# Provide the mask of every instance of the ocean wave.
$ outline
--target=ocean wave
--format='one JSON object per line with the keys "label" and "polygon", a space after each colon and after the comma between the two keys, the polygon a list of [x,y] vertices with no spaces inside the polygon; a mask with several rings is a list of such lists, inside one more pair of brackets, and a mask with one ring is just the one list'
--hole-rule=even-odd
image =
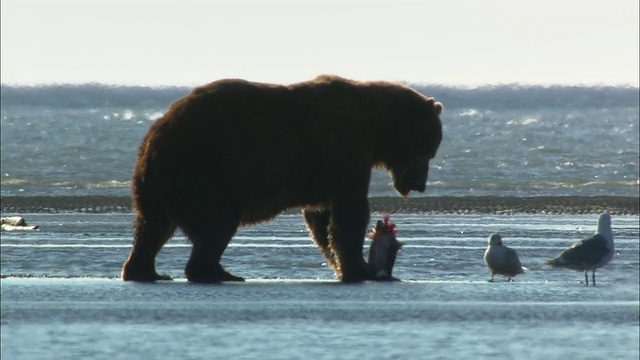
{"label": "ocean wave", "polygon": [[[508,181],[501,182],[481,181],[428,181],[428,188],[441,188],[466,190],[475,188],[511,191],[542,190],[567,189],[582,189],[592,187],[597,187],[602,190],[620,188],[628,188],[636,191],[639,184],[640,186],[640,180],[635,179],[618,181],[575,181],[571,182],[549,181],[543,181],[532,183],[528,181]],[[506,163],[498,167],[510,167]]]}
{"label": "ocean wave", "polygon": [[[430,163],[430,178],[425,195],[411,192],[411,197],[444,196],[601,196],[637,196],[640,183],[638,176],[638,88],[623,87],[522,86],[518,85],[466,88],[412,84],[417,89],[442,101],[447,109],[442,118],[444,138],[437,155]],[[132,174],[141,140],[155,119],[162,115],[173,101],[192,90],[185,87],[161,87],[86,85],[55,85],[35,87],[2,85],[2,126],[1,179],[1,196],[129,196]],[[372,172],[371,197],[397,196],[387,172]],[[104,211],[100,204],[87,204],[84,211]]]}
{"label": "ocean wave", "polygon": [[69,181],[52,181],[45,179],[24,178],[2,177],[0,180],[0,185],[5,186],[23,186],[46,187],[54,187],[73,188],[77,189],[81,188],[88,189],[99,189],[122,188],[131,188],[131,180],[110,180],[93,182]]}

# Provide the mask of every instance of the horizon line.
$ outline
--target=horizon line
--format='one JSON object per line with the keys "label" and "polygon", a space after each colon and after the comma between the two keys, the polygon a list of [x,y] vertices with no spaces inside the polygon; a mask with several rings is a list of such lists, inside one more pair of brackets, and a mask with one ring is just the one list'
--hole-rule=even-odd
{"label": "horizon line", "polygon": [[[562,87],[597,88],[607,87],[640,89],[639,83],[608,83],[604,82],[584,83],[560,83],[510,82],[476,83],[445,83],[418,81],[397,80],[391,81],[409,86],[421,86],[446,87],[468,89],[495,87],[539,87],[543,88]],[[192,88],[205,85],[223,78],[197,84],[187,83],[148,83],[93,81],[75,81],[63,82],[59,81],[41,82],[0,82],[0,86],[5,87],[40,87],[63,86],[81,86],[94,85],[109,87],[132,87],[155,88]],[[297,83],[300,81],[292,82],[279,82],[284,85]],[[270,83],[277,84],[277,82],[253,81],[259,83]]]}

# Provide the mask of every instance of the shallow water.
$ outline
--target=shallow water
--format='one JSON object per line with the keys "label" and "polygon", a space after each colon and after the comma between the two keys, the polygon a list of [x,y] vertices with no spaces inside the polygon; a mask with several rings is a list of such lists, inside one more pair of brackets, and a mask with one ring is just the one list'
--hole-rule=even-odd
{"label": "shallow water", "polygon": [[[582,272],[546,269],[542,264],[549,257],[595,230],[596,215],[559,216],[391,215],[397,225],[399,239],[407,243],[398,256],[394,273],[403,283],[338,284],[305,231],[300,215],[287,215],[254,227],[241,229],[227,251],[222,263],[233,273],[248,278],[247,282],[207,286],[186,283],[182,272],[191,247],[182,234],[177,233],[157,258],[158,271],[175,276],[175,281],[146,284],[123,282],[116,277],[130,249],[132,214],[62,214],[26,214],[27,222],[41,226],[37,232],[2,232],[2,359],[40,359],[221,358],[244,359],[406,359],[427,358],[532,359],[601,358],[638,359],[639,298],[638,273],[640,268],[638,216],[613,216],[616,255],[610,264],[597,271],[598,287],[584,287]],[[481,259],[489,233],[500,232],[506,244],[517,250],[529,272],[516,278],[516,282],[487,282],[489,274]],[[374,213],[372,223],[383,216]]]}
{"label": "shallow water", "polygon": [[183,280],[161,284],[143,285],[105,279],[3,279],[2,336],[2,352],[13,359],[101,357],[105,359],[160,358],[307,359],[474,358],[541,358],[560,359],[582,354],[582,358],[637,359],[638,321],[638,296],[618,285],[607,283],[593,289],[567,282],[545,283],[520,282],[500,283],[453,281],[432,282],[374,283],[343,285],[331,281],[251,280],[246,283],[209,286],[188,284]]}

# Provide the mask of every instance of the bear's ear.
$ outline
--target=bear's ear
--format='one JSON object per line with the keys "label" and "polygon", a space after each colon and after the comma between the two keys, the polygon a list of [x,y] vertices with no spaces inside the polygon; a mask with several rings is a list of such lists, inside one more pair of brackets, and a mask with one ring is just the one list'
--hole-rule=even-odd
{"label": "bear's ear", "polygon": [[438,117],[439,116],[440,116],[444,108],[443,104],[439,102],[435,102],[434,105],[434,111]]}

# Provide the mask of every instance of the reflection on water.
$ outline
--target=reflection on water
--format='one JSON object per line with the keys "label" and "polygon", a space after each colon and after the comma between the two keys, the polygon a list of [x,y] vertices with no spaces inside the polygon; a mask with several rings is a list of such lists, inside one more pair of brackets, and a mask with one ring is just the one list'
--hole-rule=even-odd
{"label": "reflection on water", "polygon": [[[222,260],[229,271],[248,278],[248,282],[208,286],[187,283],[182,273],[191,248],[183,234],[178,232],[157,258],[158,271],[177,277],[175,281],[146,284],[123,282],[118,278],[122,263],[130,251],[132,214],[31,214],[28,221],[41,226],[38,232],[3,232],[1,237],[2,359],[128,359],[132,358],[329,359],[416,359],[420,358],[539,359],[593,358],[638,359],[638,311],[639,233],[637,216],[613,216],[616,257],[598,272],[598,287],[585,287],[581,272],[546,269],[543,261],[595,230],[596,215],[556,216],[393,215],[399,239],[408,243],[398,255],[394,274],[405,281],[398,283],[339,284],[306,233],[300,215],[281,216],[271,222],[240,230]],[[515,282],[486,282],[491,277],[482,260],[488,234],[499,231],[508,245],[516,250],[529,272],[517,277]]]}

